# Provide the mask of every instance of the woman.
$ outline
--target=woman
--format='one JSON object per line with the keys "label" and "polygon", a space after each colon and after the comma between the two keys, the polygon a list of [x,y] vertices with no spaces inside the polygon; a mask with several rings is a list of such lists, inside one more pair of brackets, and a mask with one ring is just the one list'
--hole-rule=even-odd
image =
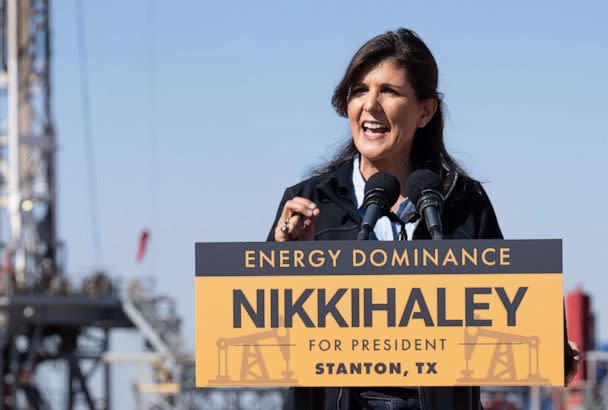
{"label": "woman", "polygon": [[[376,172],[385,171],[397,177],[401,186],[401,194],[390,210],[406,223],[406,239],[431,239],[425,225],[411,220],[410,216],[415,209],[404,193],[408,176],[416,169],[427,168],[437,173],[443,181],[445,200],[442,216],[444,239],[503,238],[491,204],[480,184],[469,177],[446,151],[443,140],[443,113],[441,97],[437,90],[438,72],[436,61],[423,41],[411,30],[401,28],[394,32],[387,32],[368,41],[355,54],[333,96],[332,103],[338,114],[348,118],[352,139],[328,165],[315,172],[315,176],[286,190],[268,239],[280,242],[291,240],[355,240],[361,223],[364,182]],[[385,388],[371,387],[334,389],[310,388],[290,389],[285,408],[310,409],[476,409],[480,408],[479,387],[413,388]],[[374,240],[397,240],[399,225],[385,217],[380,219],[374,230]]]}

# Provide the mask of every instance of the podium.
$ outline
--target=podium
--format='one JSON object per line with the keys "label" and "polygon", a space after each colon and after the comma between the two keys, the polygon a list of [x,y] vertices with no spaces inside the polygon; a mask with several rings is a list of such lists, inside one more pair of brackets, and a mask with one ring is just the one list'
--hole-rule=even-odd
{"label": "podium", "polygon": [[560,240],[447,240],[429,241],[360,242],[356,241],[264,243],[196,243],[195,310],[196,314],[196,386],[303,386],[307,387],[358,386],[501,386],[564,385],[564,325],[562,287],[562,245]]}

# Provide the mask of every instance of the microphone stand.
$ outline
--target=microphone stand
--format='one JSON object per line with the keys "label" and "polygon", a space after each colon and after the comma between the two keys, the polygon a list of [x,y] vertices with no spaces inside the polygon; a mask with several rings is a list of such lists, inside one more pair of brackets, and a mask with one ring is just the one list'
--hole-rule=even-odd
{"label": "microphone stand", "polygon": [[444,199],[443,194],[437,191],[428,189],[424,191],[422,196],[416,205],[416,210],[421,210],[419,213],[426,223],[428,229],[431,236],[432,240],[442,240],[443,238],[441,215],[441,211]]}
{"label": "microphone stand", "polygon": [[[443,240],[442,223],[440,214],[435,215],[431,212],[425,212],[426,208],[425,208],[422,215],[416,212],[417,217],[422,218],[426,224],[427,220],[427,217],[432,221],[437,223],[431,224],[430,230],[429,228],[428,230],[433,241]],[[417,385],[418,394],[421,408],[424,408],[424,395],[421,387]],[[417,204],[416,208],[418,209],[419,205]]]}

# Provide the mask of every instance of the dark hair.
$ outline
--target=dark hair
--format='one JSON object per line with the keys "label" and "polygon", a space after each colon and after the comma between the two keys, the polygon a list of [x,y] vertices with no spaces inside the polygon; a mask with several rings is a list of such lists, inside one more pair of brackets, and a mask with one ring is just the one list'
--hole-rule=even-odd
{"label": "dark hair", "polygon": [[[415,91],[418,100],[433,98],[437,100],[438,104],[437,110],[433,117],[425,127],[416,129],[410,158],[412,170],[423,168],[431,169],[443,178],[450,171],[456,171],[464,176],[468,175],[447,152],[443,140],[444,119],[443,115],[442,94],[437,91],[438,81],[438,69],[437,64],[432,54],[426,45],[414,31],[400,27],[397,31],[392,31],[376,36],[363,45],[356,53],[350,62],[342,79],[336,88],[332,98],[332,104],[339,115],[346,117],[351,86],[363,75],[382,61],[389,59],[398,66],[406,70],[408,79]],[[358,152],[351,138],[328,163],[313,171],[314,176],[332,172],[342,164],[352,159]]]}

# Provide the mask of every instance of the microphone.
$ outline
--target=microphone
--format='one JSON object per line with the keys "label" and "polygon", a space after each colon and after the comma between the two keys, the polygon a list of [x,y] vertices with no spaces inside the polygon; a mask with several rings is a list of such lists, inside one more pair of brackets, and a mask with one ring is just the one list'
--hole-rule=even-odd
{"label": "microphone", "polygon": [[400,193],[400,184],[396,177],[386,172],[378,172],[370,177],[365,186],[363,205],[365,212],[360,230],[357,236],[357,240],[367,240],[378,219],[389,214],[391,206],[397,201]]}
{"label": "microphone", "polygon": [[444,198],[442,191],[442,184],[438,175],[433,171],[426,169],[420,169],[412,173],[407,180],[406,189],[406,193],[409,199],[415,204],[417,212],[423,217],[433,240],[440,240],[443,238],[441,217],[440,216],[442,209]]}

